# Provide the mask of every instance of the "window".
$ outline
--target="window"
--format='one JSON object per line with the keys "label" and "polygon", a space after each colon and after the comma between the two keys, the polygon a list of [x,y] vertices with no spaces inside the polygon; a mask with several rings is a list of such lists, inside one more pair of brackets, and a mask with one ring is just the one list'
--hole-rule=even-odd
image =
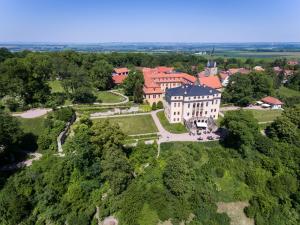
{"label": "window", "polygon": [[174,103],[174,107],[176,107],[176,103]]}
{"label": "window", "polygon": [[181,113],[179,112],[176,114],[179,115]]}
{"label": "window", "polygon": [[174,112],[174,115],[176,115],[176,112]]}
{"label": "window", "polygon": [[205,116],[207,113],[207,111],[205,111]]}
{"label": "window", "polygon": [[213,112],[213,109],[211,109],[211,112]]}
{"label": "window", "polygon": [[190,113],[187,113],[187,115],[188,117]]}
{"label": "window", "polygon": [[194,99],[196,99],[196,96],[194,96]]}
{"label": "window", "polygon": [[208,103],[210,102],[206,102],[206,106],[208,106]]}
{"label": "window", "polygon": [[214,109],[214,112],[216,112],[216,109]]}
{"label": "window", "polygon": [[180,103],[178,103],[178,107],[180,107]]}
{"label": "window", "polygon": [[188,103],[188,108],[190,108],[190,103]]}
{"label": "window", "polygon": [[153,98],[156,98],[156,95],[153,95]]}

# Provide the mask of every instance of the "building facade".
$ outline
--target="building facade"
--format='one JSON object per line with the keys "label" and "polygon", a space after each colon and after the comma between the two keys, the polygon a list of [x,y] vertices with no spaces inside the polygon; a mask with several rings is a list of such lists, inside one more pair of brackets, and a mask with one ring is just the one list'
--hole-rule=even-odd
{"label": "building facade", "polygon": [[185,84],[194,84],[196,80],[196,77],[190,75],[185,73],[177,72],[171,67],[166,67],[160,66],[162,67],[150,68],[143,68],[142,70],[144,77],[144,85],[143,90],[144,94],[144,98],[151,106],[155,102],[163,101],[164,96],[167,89],[178,87]]}
{"label": "building facade", "polygon": [[165,114],[170,123],[181,123],[185,124],[188,123],[203,124],[207,124],[209,119],[217,120],[221,101],[221,93],[214,89],[206,86],[186,84],[179,87],[172,88],[166,90],[164,101],[163,100],[164,106]]}

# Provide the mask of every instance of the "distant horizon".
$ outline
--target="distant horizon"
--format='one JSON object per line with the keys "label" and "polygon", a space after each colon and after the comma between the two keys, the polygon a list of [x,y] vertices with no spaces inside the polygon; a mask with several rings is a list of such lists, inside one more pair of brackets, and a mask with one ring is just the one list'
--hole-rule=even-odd
{"label": "distant horizon", "polygon": [[174,42],[168,41],[119,41],[96,42],[76,42],[68,41],[62,42],[56,41],[58,42],[46,41],[1,41],[0,39],[0,44],[119,44],[117,43],[124,44],[283,44],[300,44],[300,41],[276,41],[278,42],[270,41],[252,41],[254,42],[249,41],[245,41],[241,42],[237,41],[227,42],[195,42],[190,42],[178,41]]}

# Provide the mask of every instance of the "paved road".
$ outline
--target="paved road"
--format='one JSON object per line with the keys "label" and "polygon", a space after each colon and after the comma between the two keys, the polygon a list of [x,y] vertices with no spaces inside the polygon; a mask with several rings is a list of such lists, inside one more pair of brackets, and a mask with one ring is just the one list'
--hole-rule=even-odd
{"label": "paved road", "polygon": [[[171,133],[166,130],[165,129],[160,122],[158,117],[157,116],[157,112],[161,111],[163,110],[157,110],[151,112],[152,117],[159,131],[159,135],[160,135],[159,139],[159,143],[168,142],[176,142],[195,141],[200,142],[200,141],[196,139],[200,136],[198,135],[194,135],[196,136],[190,135],[187,133],[177,134]],[[207,140],[207,136],[217,136],[213,133],[209,134],[202,134],[201,137],[204,137],[204,140],[201,140],[202,142],[209,141],[211,140]]]}

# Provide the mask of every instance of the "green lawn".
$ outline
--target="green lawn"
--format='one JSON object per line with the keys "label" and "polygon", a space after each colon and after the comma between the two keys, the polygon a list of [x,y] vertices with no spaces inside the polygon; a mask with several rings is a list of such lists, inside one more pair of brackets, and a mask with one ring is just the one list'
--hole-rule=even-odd
{"label": "green lawn", "polygon": [[254,117],[259,121],[257,122],[262,122],[273,121],[279,116],[281,115],[282,111],[283,110],[249,110],[253,113]]}
{"label": "green lawn", "polygon": [[65,92],[63,88],[60,80],[52,80],[54,81],[49,81],[48,83],[51,89],[51,92],[54,93],[63,93]]}
{"label": "green lawn", "polygon": [[43,116],[41,117],[29,119],[18,117],[17,117],[21,124],[21,128],[23,128],[24,132],[27,133],[33,133],[33,134],[38,136],[43,130],[44,128],[43,124],[45,119],[45,116]]}
{"label": "green lawn", "polygon": [[116,103],[121,102],[125,99],[121,96],[117,95],[110,92],[104,91],[100,91],[102,92],[96,92],[97,99],[100,100],[101,100],[102,103]]}
{"label": "green lawn", "polygon": [[182,124],[181,123],[171,124],[169,122],[165,116],[164,111],[161,111],[157,113],[157,115],[163,127],[168,131],[172,133],[186,133],[187,131],[186,127]]}
{"label": "green lawn", "polygon": [[130,135],[141,134],[158,132],[157,128],[151,116],[152,115],[139,115],[137,116],[115,117],[111,118],[106,118],[112,123],[117,123],[125,134]]}
{"label": "green lawn", "polygon": [[277,92],[279,95],[280,96],[289,97],[300,96],[300,92],[292,89],[286,88],[288,87],[281,86],[277,91]]}

